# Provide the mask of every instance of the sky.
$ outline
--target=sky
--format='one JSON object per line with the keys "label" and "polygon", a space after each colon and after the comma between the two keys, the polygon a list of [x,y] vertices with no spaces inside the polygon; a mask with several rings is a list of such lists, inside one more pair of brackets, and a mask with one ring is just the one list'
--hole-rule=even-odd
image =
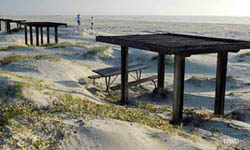
{"label": "sky", "polygon": [[79,13],[82,15],[155,15],[194,16],[250,16],[250,0],[0,0],[0,15],[74,15]]}

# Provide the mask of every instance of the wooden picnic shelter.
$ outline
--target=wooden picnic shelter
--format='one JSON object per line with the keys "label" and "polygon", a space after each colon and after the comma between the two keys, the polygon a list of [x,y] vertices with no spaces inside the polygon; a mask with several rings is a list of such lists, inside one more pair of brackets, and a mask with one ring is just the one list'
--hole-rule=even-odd
{"label": "wooden picnic shelter", "polygon": [[12,32],[11,27],[11,23],[15,23],[17,25],[17,29],[21,29],[22,25],[22,23],[23,23],[27,20],[20,20],[6,19],[0,18],[0,32],[2,30],[2,26],[1,22],[5,22],[5,31],[10,34],[11,34],[11,30]]}
{"label": "wooden picnic shelter", "polygon": [[25,30],[25,44],[28,45],[28,28],[29,26],[30,40],[30,45],[33,45],[33,27],[35,28],[36,34],[36,45],[38,46],[40,45],[39,38],[39,31],[40,29],[40,33],[41,45],[45,44],[44,43],[43,36],[43,28],[46,28],[47,30],[47,44],[51,43],[50,42],[50,28],[54,28],[55,39],[55,43],[58,43],[58,27],[62,26],[67,27],[67,24],[63,23],[47,22],[26,22],[24,23],[23,23]]}
{"label": "wooden picnic shelter", "polygon": [[161,89],[164,88],[165,66],[165,55],[174,55],[174,91],[173,114],[172,118],[171,123],[178,125],[181,123],[182,119],[183,108],[184,88],[185,66],[185,58],[192,55],[217,53],[217,65],[215,97],[214,112],[217,115],[223,115],[224,113],[225,92],[226,88],[226,76],[227,72],[228,52],[234,52],[232,53],[238,52],[242,49],[246,49],[250,48],[250,41],[216,38],[190,35],[167,33],[165,34],[150,34],[142,35],[108,36],[97,36],[96,41],[119,45],[121,46],[121,102],[125,105],[128,101],[128,53],[129,47],[158,53],[158,74],[157,89]]}

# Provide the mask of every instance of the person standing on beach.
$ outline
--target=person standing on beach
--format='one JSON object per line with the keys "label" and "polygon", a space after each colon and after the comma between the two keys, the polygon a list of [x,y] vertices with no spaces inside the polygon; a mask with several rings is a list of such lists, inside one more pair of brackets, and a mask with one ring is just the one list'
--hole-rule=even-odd
{"label": "person standing on beach", "polygon": [[77,28],[78,32],[80,30],[81,20],[80,22],[81,18],[79,13],[76,18],[77,24],[78,25]]}
{"label": "person standing on beach", "polygon": [[94,17],[92,15],[90,19],[89,18],[90,27],[91,25],[90,29],[93,30],[94,28]]}

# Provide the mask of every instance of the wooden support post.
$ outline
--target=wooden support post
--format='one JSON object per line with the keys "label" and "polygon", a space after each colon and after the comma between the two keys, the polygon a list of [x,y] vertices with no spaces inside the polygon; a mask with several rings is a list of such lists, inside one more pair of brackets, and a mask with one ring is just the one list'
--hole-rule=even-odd
{"label": "wooden support post", "polygon": [[11,33],[11,28],[10,23],[11,22],[7,21],[7,31],[10,35]]}
{"label": "wooden support post", "polygon": [[21,23],[21,22],[18,23],[19,29],[21,29],[22,28]]}
{"label": "wooden support post", "polygon": [[127,104],[128,100],[128,47],[123,47],[122,45],[121,50],[121,82],[122,86],[121,93],[121,103],[123,104]]}
{"label": "wooden support post", "polygon": [[7,33],[8,28],[7,30],[8,27],[7,26],[7,21],[5,21],[5,30]]}
{"label": "wooden support post", "polygon": [[40,28],[36,27],[36,45],[39,46],[39,29]]}
{"label": "wooden support post", "polygon": [[32,26],[29,26],[30,30],[30,45],[33,45],[33,35]]}
{"label": "wooden support post", "polygon": [[51,28],[47,27],[47,44],[51,43],[50,42],[50,29]]}
{"label": "wooden support post", "polygon": [[158,89],[160,89],[164,88],[165,74],[165,54],[163,53],[159,53],[158,58]]}
{"label": "wooden support post", "polygon": [[28,45],[28,38],[27,29],[27,25],[25,25],[25,44]]}
{"label": "wooden support post", "polygon": [[178,125],[181,123],[183,110],[183,106],[184,90],[184,86],[185,68],[185,57],[183,56],[175,55],[174,64],[174,95],[173,110],[173,114],[171,123],[177,125]]}
{"label": "wooden support post", "polygon": [[1,22],[2,22],[0,19],[0,32],[2,29]]}
{"label": "wooden support post", "polygon": [[58,27],[55,27],[55,43],[58,43]]}
{"label": "wooden support post", "polygon": [[43,45],[44,44],[43,39],[43,27],[40,27],[40,32],[41,36],[40,34],[41,38],[41,45]]}
{"label": "wooden support post", "polygon": [[216,83],[216,94],[215,99],[214,114],[219,115],[223,115],[224,113],[224,108],[225,96],[226,84],[227,68],[228,56],[228,52],[220,52],[222,53],[218,53],[217,60],[217,66]]}

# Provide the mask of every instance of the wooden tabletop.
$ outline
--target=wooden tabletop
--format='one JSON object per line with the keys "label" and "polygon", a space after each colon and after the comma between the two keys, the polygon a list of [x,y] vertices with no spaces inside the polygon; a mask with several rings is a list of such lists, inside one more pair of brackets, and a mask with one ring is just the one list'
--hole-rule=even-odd
{"label": "wooden tabletop", "polygon": [[237,52],[242,49],[246,49],[250,48],[250,41],[217,38],[189,35],[179,34],[167,33],[165,34],[155,34],[137,35],[115,36],[97,36],[96,41],[108,43],[122,46],[127,47],[137,48],[139,49],[168,54],[190,55],[197,54],[215,53],[220,52]]}
{"label": "wooden tabletop", "polygon": [[[94,70],[92,71],[104,77],[107,77],[115,75],[121,74],[121,68],[119,67],[107,67],[109,68],[105,68]],[[146,69],[151,67],[151,66],[140,64],[135,64],[137,65],[132,65],[128,66],[128,72],[132,72],[138,70]]]}
{"label": "wooden tabletop", "polygon": [[65,23],[49,22],[24,22],[23,24],[28,26],[41,27],[54,27],[63,26],[67,27],[67,24]]}

